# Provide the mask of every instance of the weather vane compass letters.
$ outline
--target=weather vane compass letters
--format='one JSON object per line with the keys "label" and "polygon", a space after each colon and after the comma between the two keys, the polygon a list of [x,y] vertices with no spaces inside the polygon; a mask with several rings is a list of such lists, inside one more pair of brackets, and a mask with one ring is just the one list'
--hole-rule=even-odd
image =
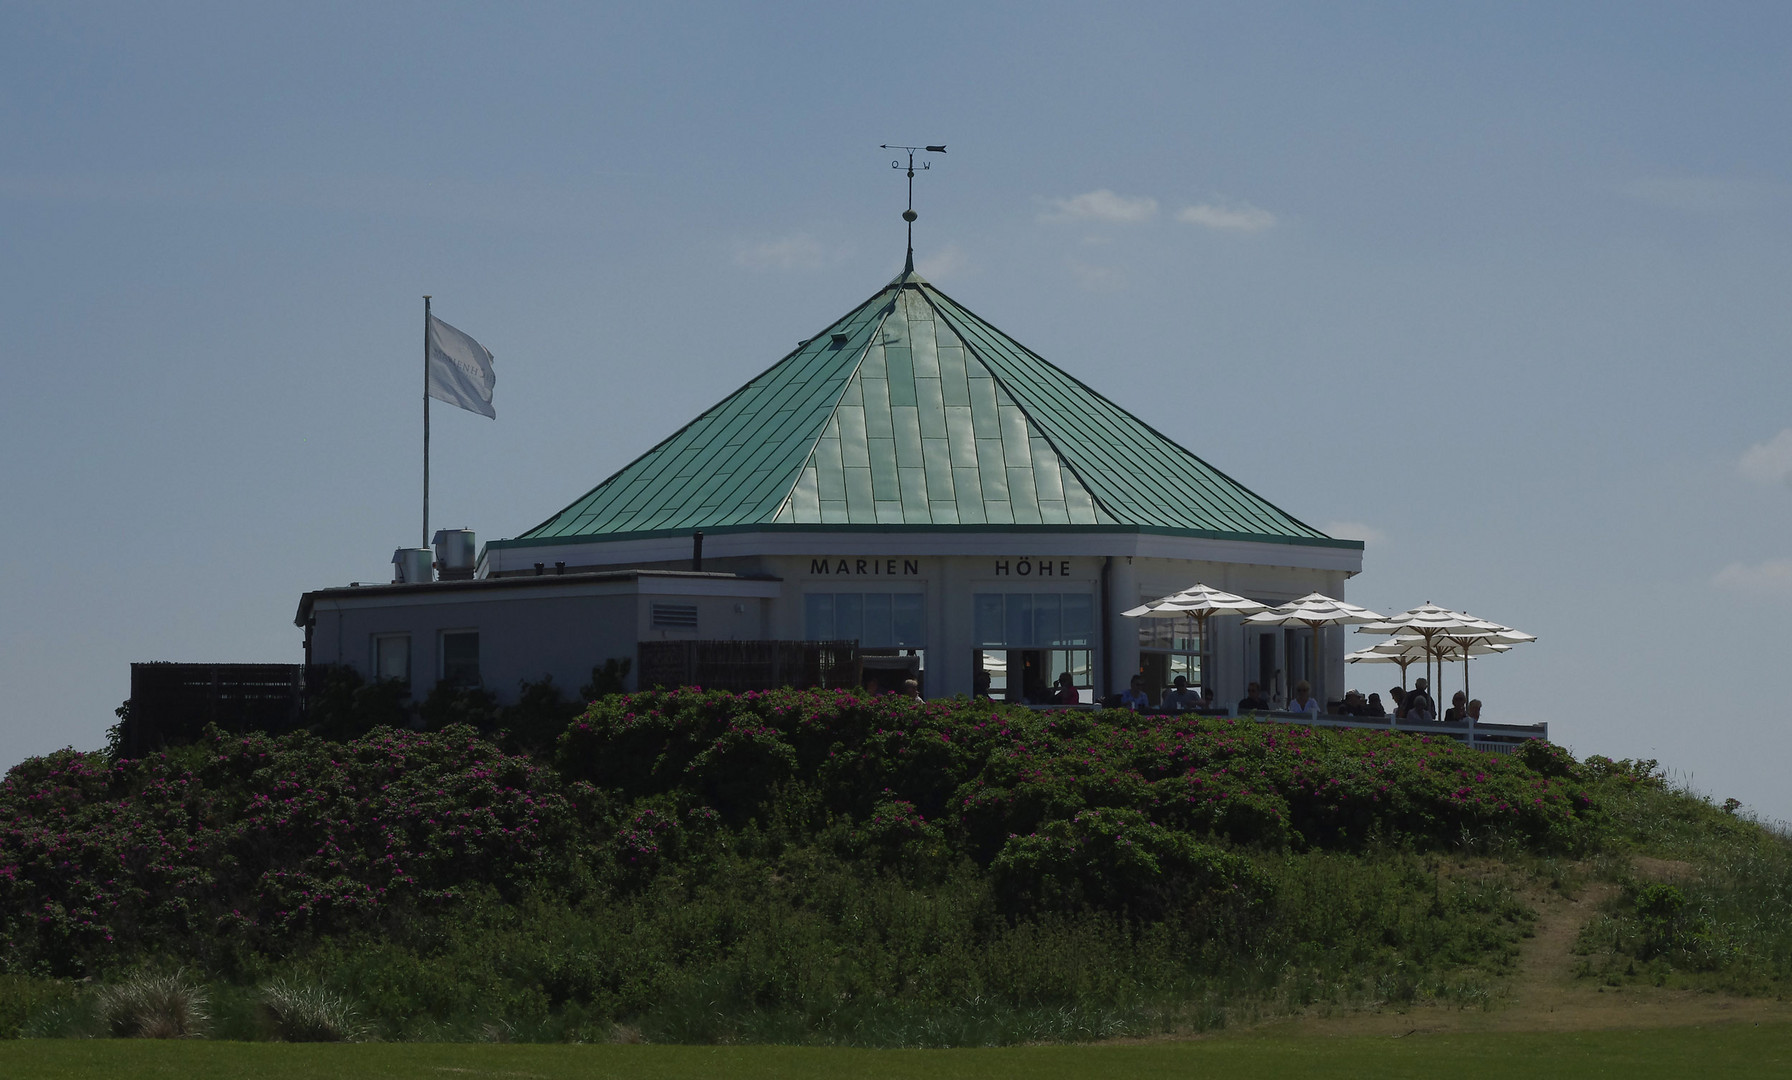
{"label": "weather vane compass letters", "polygon": [[[879,148],[906,151],[908,159],[906,167],[908,186],[908,205],[902,215],[907,224],[908,240],[905,273],[914,272],[912,231],[914,222],[918,216],[913,206],[914,180],[917,168],[915,158],[916,152],[935,153],[946,153],[946,145],[909,146],[905,145],[881,144]],[[903,170],[904,166],[901,159],[892,161],[892,169]],[[931,168],[931,162],[923,161],[919,167],[923,172]]]}

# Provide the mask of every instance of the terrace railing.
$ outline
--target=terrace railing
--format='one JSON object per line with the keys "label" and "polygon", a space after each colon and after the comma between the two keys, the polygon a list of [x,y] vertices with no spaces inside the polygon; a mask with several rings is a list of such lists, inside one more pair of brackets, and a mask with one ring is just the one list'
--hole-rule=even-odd
{"label": "terrace railing", "polygon": [[[1303,724],[1318,727],[1370,730],[1389,730],[1414,734],[1451,737],[1476,749],[1496,753],[1510,753],[1527,741],[1548,739],[1548,725],[1544,723],[1528,725],[1499,724],[1488,722],[1427,722],[1327,714],[1313,715],[1304,713],[1272,711],[1245,715],[1260,722]],[[1063,710],[1102,711],[1101,705],[1067,705],[1044,704],[1028,706],[1043,711]],[[1230,716],[1230,709],[1195,710],[1195,715]],[[1170,715],[1158,710],[1149,710],[1152,715]]]}

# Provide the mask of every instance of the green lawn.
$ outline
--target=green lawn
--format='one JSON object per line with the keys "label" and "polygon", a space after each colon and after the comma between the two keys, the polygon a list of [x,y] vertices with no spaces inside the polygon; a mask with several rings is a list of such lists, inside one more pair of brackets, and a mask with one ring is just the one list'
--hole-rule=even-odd
{"label": "green lawn", "polygon": [[1354,1077],[1466,1080],[1616,1077],[1625,1080],[1792,1076],[1792,1023],[1573,1033],[1340,1038],[1244,1036],[1152,1045],[1048,1046],[979,1050],[864,1050],[753,1046],[717,1047],[402,1044],[290,1045],[259,1043],[23,1040],[0,1043],[0,1074],[12,1080],[31,1078],[268,1078],[272,1080],[492,1077],[552,1080],[560,1078],[823,1078],[1030,1080],[1091,1077],[1309,1078]]}

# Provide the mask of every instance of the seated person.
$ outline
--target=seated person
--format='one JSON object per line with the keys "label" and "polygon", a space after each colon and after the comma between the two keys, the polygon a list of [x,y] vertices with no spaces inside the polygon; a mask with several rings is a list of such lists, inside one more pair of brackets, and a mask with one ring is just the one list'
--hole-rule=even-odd
{"label": "seated person", "polygon": [[1404,709],[1403,718],[1420,722],[1429,722],[1437,719],[1436,705],[1428,692],[1428,679],[1420,678],[1415,681],[1413,689],[1405,694],[1403,701]]}
{"label": "seated person", "polygon": [[1054,685],[1053,703],[1063,705],[1069,705],[1080,704],[1080,693],[1074,683],[1074,676],[1067,671],[1060,674]]}
{"label": "seated person", "polygon": [[1464,721],[1467,717],[1467,706],[1465,693],[1459,691],[1453,695],[1451,707],[1446,710],[1443,718],[1444,722],[1451,723]]}
{"label": "seated person", "polygon": [[1364,703],[1361,693],[1353,689],[1348,691],[1338,709],[1338,714],[1354,717],[1364,716]]}
{"label": "seated person", "polygon": [[1320,705],[1317,699],[1313,697],[1309,683],[1305,680],[1299,680],[1294,687],[1294,695],[1288,703],[1284,711],[1298,713],[1304,713],[1316,716],[1320,711]]}
{"label": "seated person", "polygon": [[1371,692],[1368,696],[1362,715],[1366,717],[1381,718],[1386,718],[1388,714],[1382,702],[1379,694]]}
{"label": "seated person", "polygon": [[1248,686],[1246,696],[1240,699],[1237,708],[1238,715],[1244,715],[1257,712],[1266,712],[1270,710],[1270,704],[1267,697],[1263,694],[1259,683],[1251,682]]}
{"label": "seated person", "polygon": [[1391,687],[1389,693],[1390,699],[1393,703],[1393,716],[1397,719],[1404,719],[1406,715],[1405,701],[1406,691],[1403,686]]}
{"label": "seated person", "polygon": [[918,680],[910,678],[904,681],[902,685],[902,696],[908,698],[919,701],[923,699],[920,689]]}
{"label": "seated person", "polygon": [[1186,676],[1178,675],[1173,681],[1172,688],[1162,696],[1162,708],[1168,711],[1179,712],[1197,709],[1203,707],[1204,699],[1200,692],[1190,687]]}
{"label": "seated person", "polygon": [[1142,675],[1133,675],[1128,690],[1120,694],[1120,706],[1136,712],[1150,708],[1149,698],[1144,689],[1144,680]]}
{"label": "seated person", "polygon": [[988,699],[991,695],[992,675],[986,670],[980,666],[974,671],[973,682],[973,697]]}
{"label": "seated person", "polygon": [[1472,723],[1481,721],[1482,703],[1480,699],[1473,699],[1468,702],[1467,709],[1467,719]]}

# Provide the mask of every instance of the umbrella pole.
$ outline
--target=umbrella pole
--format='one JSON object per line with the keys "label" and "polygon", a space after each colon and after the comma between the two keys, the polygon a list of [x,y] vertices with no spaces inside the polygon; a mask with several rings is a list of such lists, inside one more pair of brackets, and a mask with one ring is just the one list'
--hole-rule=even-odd
{"label": "umbrella pole", "polygon": [[1319,714],[1324,715],[1328,710],[1325,694],[1326,690],[1321,652],[1322,648],[1321,626],[1315,622],[1313,626],[1314,645],[1313,649],[1314,683],[1319,692],[1316,696],[1319,708]]}
{"label": "umbrella pole", "polygon": [[1200,687],[1204,692],[1209,684],[1209,667],[1207,654],[1208,640],[1206,632],[1207,613],[1203,612],[1195,615],[1196,624],[1199,644],[1197,653],[1200,665]]}

